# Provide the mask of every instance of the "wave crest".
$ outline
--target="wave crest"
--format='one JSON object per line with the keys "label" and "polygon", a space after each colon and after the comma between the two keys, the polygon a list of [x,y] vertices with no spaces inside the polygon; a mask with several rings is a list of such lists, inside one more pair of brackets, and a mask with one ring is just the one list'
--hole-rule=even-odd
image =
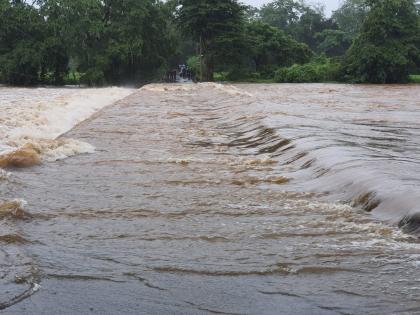
{"label": "wave crest", "polygon": [[25,219],[30,217],[29,213],[28,213],[24,210],[25,204],[26,206],[26,201],[21,199],[14,199],[16,200],[6,201],[0,204],[0,219]]}

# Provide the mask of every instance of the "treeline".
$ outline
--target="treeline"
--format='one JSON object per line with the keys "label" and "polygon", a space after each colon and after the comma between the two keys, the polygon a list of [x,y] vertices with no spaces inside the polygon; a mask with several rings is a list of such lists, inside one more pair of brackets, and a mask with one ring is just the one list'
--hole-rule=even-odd
{"label": "treeline", "polygon": [[[345,0],[340,8],[327,18],[322,7],[311,6],[300,0],[275,0],[259,9],[241,6],[236,0],[214,0],[210,1],[180,0],[182,5],[179,9],[179,18],[183,23],[184,32],[200,43],[203,59],[200,66],[206,80],[211,80],[214,74],[219,78],[230,80],[290,82],[316,82],[337,81],[359,83],[392,83],[407,82],[410,74],[417,73],[420,62],[420,17],[418,8],[414,0]],[[211,17],[218,17],[214,22]]]}
{"label": "treeline", "polygon": [[214,80],[296,82],[319,82],[332,81],[384,83],[408,82],[410,74],[417,73],[420,62],[420,16],[415,0],[345,0],[341,7],[330,17],[325,16],[323,8],[309,5],[301,0],[276,0],[258,9],[243,5],[236,0],[37,0],[31,2],[20,0],[0,0],[0,82],[16,85],[55,84],[83,84],[93,85],[139,83],[162,79],[168,70],[187,62],[201,80],[210,81]]}
{"label": "treeline", "polygon": [[0,80],[5,83],[18,85],[47,84],[62,84],[66,81],[75,83],[82,82],[90,85],[113,84],[122,84],[128,82],[142,82],[150,80],[165,72],[178,44],[177,34],[170,22],[172,14],[162,2],[151,0],[38,0],[31,2],[19,0],[0,0]]}

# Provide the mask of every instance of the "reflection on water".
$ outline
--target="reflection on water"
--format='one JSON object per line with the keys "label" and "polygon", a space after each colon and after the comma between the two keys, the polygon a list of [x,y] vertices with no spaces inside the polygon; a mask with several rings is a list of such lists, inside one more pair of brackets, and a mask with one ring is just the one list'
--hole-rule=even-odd
{"label": "reflection on water", "polygon": [[[2,272],[0,301],[10,315],[25,312],[43,313],[52,309],[57,313],[92,313],[211,314],[369,314],[402,312],[419,313],[420,279],[418,275],[420,247],[415,235],[403,233],[398,225],[416,230],[420,178],[415,172],[419,162],[419,112],[416,104],[420,90],[417,86],[257,85],[224,86],[210,84],[194,85],[149,85],[73,129],[67,136],[94,145],[96,152],[13,172],[0,177],[0,199],[25,198],[27,205],[14,201],[0,215],[2,222],[0,239]],[[15,296],[30,297],[16,304]],[[19,210],[23,216],[12,215]]]}

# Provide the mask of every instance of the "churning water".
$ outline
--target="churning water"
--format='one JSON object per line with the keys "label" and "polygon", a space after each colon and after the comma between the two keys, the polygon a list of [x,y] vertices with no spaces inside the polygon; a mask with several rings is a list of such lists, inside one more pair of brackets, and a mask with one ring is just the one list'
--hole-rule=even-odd
{"label": "churning water", "polygon": [[[102,100],[94,101],[95,106],[49,138],[64,144],[69,139],[97,149],[91,154],[77,155],[67,159],[45,158],[45,145],[35,146],[45,163],[31,168],[9,170],[0,172],[0,197],[4,202],[0,209],[0,306],[6,314],[83,313],[112,314],[335,314],[420,313],[420,244],[417,240],[420,208],[420,109],[420,86],[359,86],[324,84],[296,85],[263,85],[175,84],[146,86],[113,105],[103,109],[61,137],[54,138],[107,104]],[[31,142],[43,120],[31,115],[26,121],[32,128],[24,138],[15,136],[22,123],[2,123],[5,132],[23,141],[3,137],[7,150]],[[1,113],[3,121],[10,121],[21,108],[21,100]],[[57,111],[64,106],[56,103],[58,90],[49,90],[42,94]],[[71,107],[63,117],[71,117],[85,105]],[[9,95],[9,105],[13,102],[13,90],[4,88],[0,92]],[[73,94],[61,96],[62,105]],[[73,153],[93,152],[88,149]]]}

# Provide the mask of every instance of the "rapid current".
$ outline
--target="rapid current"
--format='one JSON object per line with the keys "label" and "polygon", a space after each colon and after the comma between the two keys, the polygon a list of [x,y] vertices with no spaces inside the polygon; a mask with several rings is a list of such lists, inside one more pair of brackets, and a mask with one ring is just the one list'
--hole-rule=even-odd
{"label": "rapid current", "polygon": [[420,85],[375,86],[326,84],[236,85],[206,84],[154,84],[138,89],[24,89],[0,88],[0,150],[5,157],[25,146],[39,156],[39,163],[29,168],[12,168],[6,163],[0,174],[0,310],[2,314],[414,314],[420,313]]}

